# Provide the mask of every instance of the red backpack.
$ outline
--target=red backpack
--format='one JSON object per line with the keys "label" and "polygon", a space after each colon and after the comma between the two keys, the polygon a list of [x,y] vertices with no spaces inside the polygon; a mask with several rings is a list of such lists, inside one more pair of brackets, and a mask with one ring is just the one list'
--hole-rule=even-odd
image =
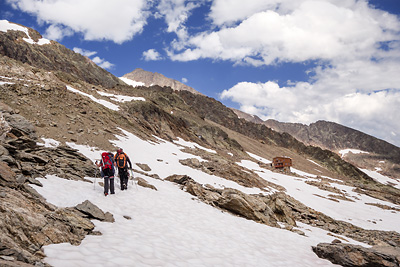
{"label": "red backpack", "polygon": [[107,152],[103,152],[101,156],[102,156],[103,166],[104,164],[103,169],[108,169],[106,168],[112,169],[112,161],[108,153]]}

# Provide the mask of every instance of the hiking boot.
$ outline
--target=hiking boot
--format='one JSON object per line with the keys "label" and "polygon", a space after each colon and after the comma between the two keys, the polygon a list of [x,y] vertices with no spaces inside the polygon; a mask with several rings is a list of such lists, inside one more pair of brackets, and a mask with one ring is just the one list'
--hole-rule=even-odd
{"label": "hiking boot", "polygon": [[105,196],[109,195],[107,194],[109,193],[104,193]]}

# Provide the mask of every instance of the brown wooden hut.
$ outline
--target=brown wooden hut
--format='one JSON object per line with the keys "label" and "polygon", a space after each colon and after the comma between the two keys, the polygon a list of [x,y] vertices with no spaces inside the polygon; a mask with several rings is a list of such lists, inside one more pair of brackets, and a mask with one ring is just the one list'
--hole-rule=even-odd
{"label": "brown wooden hut", "polygon": [[273,160],[272,164],[275,168],[279,169],[288,168],[292,166],[292,159],[288,157],[274,157]]}

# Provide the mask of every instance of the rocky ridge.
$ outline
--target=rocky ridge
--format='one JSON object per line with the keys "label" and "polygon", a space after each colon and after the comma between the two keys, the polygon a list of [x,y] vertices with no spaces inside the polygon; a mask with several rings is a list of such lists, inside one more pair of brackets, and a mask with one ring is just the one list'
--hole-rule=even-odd
{"label": "rocky ridge", "polygon": [[147,87],[154,85],[157,85],[163,87],[169,87],[173,89],[174,90],[185,90],[190,92],[194,94],[202,94],[197,91],[191,87],[188,86],[176,80],[169,78],[168,78],[163,75],[159,73],[155,73],[143,70],[144,69],[138,68],[133,71],[122,76],[125,78],[138,82],[142,82]]}
{"label": "rocky ridge", "polygon": [[[94,218],[106,221],[112,221],[112,215],[103,218],[91,213],[80,207],[60,208],[48,203],[31,185],[42,186],[36,178],[44,178],[48,173],[67,179],[76,179],[81,180],[86,176],[93,176],[93,164],[86,158],[75,150],[68,147],[62,146],[51,148],[37,145],[36,133],[32,124],[20,115],[14,113],[12,109],[2,103],[0,111],[1,118],[0,127],[1,131],[0,148],[0,211],[1,215],[0,226],[0,266],[47,266],[42,261],[45,256],[42,250],[43,246],[50,244],[67,242],[78,245],[87,234],[96,234],[93,230],[95,225],[89,220]],[[92,204],[85,203],[93,209],[99,209]]]}

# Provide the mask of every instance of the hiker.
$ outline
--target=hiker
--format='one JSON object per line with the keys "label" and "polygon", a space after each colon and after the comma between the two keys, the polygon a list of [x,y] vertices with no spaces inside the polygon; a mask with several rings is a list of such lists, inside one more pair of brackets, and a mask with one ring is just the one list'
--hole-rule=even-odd
{"label": "hiker", "polygon": [[116,153],[114,157],[114,165],[118,167],[119,179],[120,177],[121,190],[126,190],[128,185],[129,174],[128,171],[128,166],[127,166],[129,163],[129,169],[132,169],[132,165],[130,160],[126,153],[124,153],[122,148],[119,148]]}
{"label": "hiker", "polygon": [[97,161],[95,162],[98,167],[101,167],[102,176],[104,179],[104,195],[107,196],[110,189],[110,193],[113,194],[115,193],[114,186],[114,170],[112,153],[104,152],[101,154],[101,158],[102,158],[100,162]]}

